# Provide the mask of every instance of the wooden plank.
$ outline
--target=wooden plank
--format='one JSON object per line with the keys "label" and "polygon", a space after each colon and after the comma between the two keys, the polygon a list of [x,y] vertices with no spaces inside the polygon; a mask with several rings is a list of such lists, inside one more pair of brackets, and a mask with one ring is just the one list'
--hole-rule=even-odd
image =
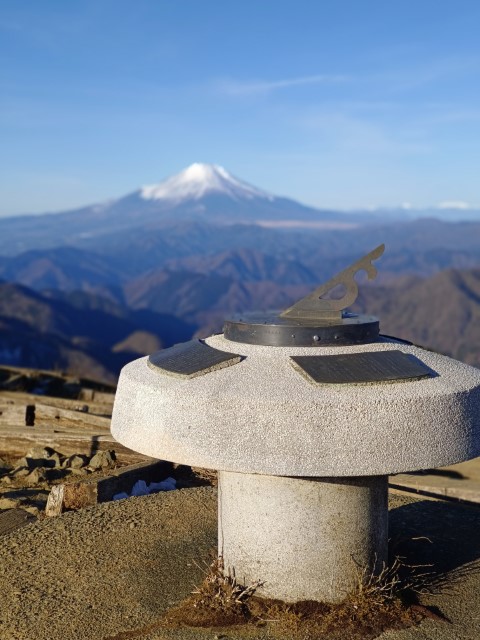
{"label": "wooden plank", "polygon": [[0,402],[0,425],[13,424],[20,426],[28,426],[57,425],[67,424],[82,427],[92,426],[109,431],[111,418],[108,416],[101,416],[93,414],[87,411],[74,410],[47,404],[39,403],[34,403],[30,398],[30,402],[24,404],[20,403],[16,404]]}
{"label": "wooden plank", "polygon": [[[106,417],[111,416],[114,396],[112,395],[108,401],[96,401],[90,402],[80,399],[72,399],[51,397],[43,395],[30,394],[22,392],[0,391],[0,407],[12,405],[25,406],[31,404],[38,404],[83,412],[82,410],[85,406],[88,407],[88,414],[98,415]],[[101,394],[109,397],[112,394]]]}
{"label": "wooden plank", "polygon": [[4,404],[0,402],[0,425],[15,424],[20,426],[21,425],[25,426],[26,409],[26,405]]}
{"label": "wooden plank", "polygon": [[33,399],[35,403],[72,410],[73,411],[80,411],[84,406],[88,406],[88,413],[99,415],[111,415],[113,406],[114,396],[108,401],[88,401],[80,398],[76,399],[59,398],[46,396],[41,396],[30,394],[22,394],[25,400],[29,402]]}
{"label": "wooden plank", "polygon": [[97,391],[92,389],[82,389],[79,395],[79,400],[83,400],[94,403],[98,403],[113,406],[115,395],[114,393],[110,393]]}
{"label": "wooden plank", "polygon": [[108,477],[81,480],[77,482],[67,482],[53,487],[49,495],[45,512],[47,516],[54,516],[59,515],[65,510],[74,510],[94,505],[98,503],[110,501],[114,495],[124,492],[130,493],[134,484],[139,480],[144,480],[148,483],[161,481],[174,471],[172,463],[164,461],[149,461],[114,470]]}
{"label": "wooden plank", "polygon": [[479,504],[480,502],[480,482],[472,480],[452,478],[447,476],[440,476],[432,474],[413,475],[409,474],[399,474],[389,479],[389,486],[397,489],[414,493],[430,495]]}
{"label": "wooden plank", "polygon": [[63,510],[64,492],[64,485],[60,484],[52,487],[47,499],[45,510],[45,515],[48,517],[52,517],[57,516],[61,514]]}
{"label": "wooden plank", "polygon": [[49,446],[65,455],[71,455],[76,453],[88,455],[100,450],[115,449],[119,462],[133,463],[152,459],[129,449],[117,442],[109,432],[97,432],[92,433],[85,429],[73,429],[55,430],[50,428],[30,427],[19,427],[13,426],[0,426],[0,452],[12,456],[22,457],[31,448],[35,446]]}
{"label": "wooden plank", "polygon": [[77,411],[36,403],[35,406],[35,425],[41,426],[42,424],[55,422],[59,424],[63,422],[73,423],[77,426],[94,426],[102,428],[106,430],[110,430],[110,418],[93,415],[87,412]]}
{"label": "wooden plank", "polygon": [[63,434],[74,434],[80,436],[92,437],[99,435],[110,435],[110,430],[89,425],[82,426],[75,424],[59,424],[51,425],[50,423],[32,427],[28,427],[24,425],[10,424],[0,424],[0,437],[9,438],[15,438],[18,434],[21,438],[25,434],[35,437],[35,433],[42,437],[45,434],[58,434],[59,438]]}

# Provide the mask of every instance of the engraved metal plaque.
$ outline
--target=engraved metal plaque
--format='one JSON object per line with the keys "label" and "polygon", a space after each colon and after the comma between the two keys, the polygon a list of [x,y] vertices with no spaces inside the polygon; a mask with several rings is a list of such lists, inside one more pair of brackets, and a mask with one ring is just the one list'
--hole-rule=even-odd
{"label": "engraved metal plaque", "polygon": [[193,378],[237,363],[242,360],[242,356],[232,353],[221,351],[211,347],[199,340],[192,340],[157,352],[151,355],[147,362],[149,367],[167,374],[183,378]]}
{"label": "engraved metal plaque", "polygon": [[390,351],[354,353],[323,356],[292,356],[291,361],[295,368],[313,382],[318,383],[347,384],[379,382],[421,378],[435,375],[435,373],[420,360],[414,356],[398,350]]}

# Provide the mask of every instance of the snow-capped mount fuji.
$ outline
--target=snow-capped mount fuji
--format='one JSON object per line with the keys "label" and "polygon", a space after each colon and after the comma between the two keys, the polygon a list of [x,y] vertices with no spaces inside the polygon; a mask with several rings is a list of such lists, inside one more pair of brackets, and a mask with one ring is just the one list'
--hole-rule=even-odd
{"label": "snow-capped mount fuji", "polygon": [[[403,209],[397,213],[385,210],[344,213],[310,207],[288,198],[276,196],[233,176],[224,168],[214,164],[194,163],[179,173],[156,184],[142,187],[122,197],[72,210],[46,214],[0,218],[0,269],[3,256],[14,256],[32,250],[36,251],[68,246],[99,252],[116,251],[120,254],[131,246],[134,238],[142,238],[143,246],[148,247],[181,241],[185,247],[195,245],[199,252],[207,238],[250,236],[256,240],[252,246],[258,247],[258,237],[266,235],[258,227],[278,229],[307,229],[320,232],[355,229],[365,226],[388,225],[406,222],[407,218]],[[177,257],[178,249],[158,248],[159,260]],[[413,210],[408,210],[408,219],[413,217]],[[433,210],[428,217],[439,217]]]}
{"label": "snow-capped mount fuji", "polygon": [[260,224],[266,226],[305,226],[305,224],[321,226],[326,223],[345,222],[345,217],[340,213],[324,211],[309,207],[291,199],[275,196],[232,175],[224,168],[216,164],[194,163],[179,173],[157,184],[146,186],[115,203],[117,207],[126,205],[130,210],[142,211],[144,216],[149,216],[149,223],[162,222],[169,220],[193,220],[211,223],[232,224]]}
{"label": "snow-capped mount fuji", "polygon": [[143,187],[121,198],[68,211],[30,216],[21,216],[0,219],[0,255],[15,255],[31,249],[43,249],[68,245],[83,246],[95,246],[118,234],[143,233],[192,222],[210,225],[259,225],[269,227],[343,227],[350,222],[348,215],[308,207],[290,199],[272,195],[233,176],[222,167],[210,164],[195,163],[173,176],[157,184]]}
{"label": "snow-capped mount fuji", "polygon": [[191,199],[198,200],[209,194],[221,194],[235,200],[241,199],[248,200],[255,198],[265,199],[273,202],[275,197],[233,176],[221,166],[212,164],[194,163],[176,175],[158,184],[143,187],[140,192],[140,196],[146,200],[166,201],[177,203]]}

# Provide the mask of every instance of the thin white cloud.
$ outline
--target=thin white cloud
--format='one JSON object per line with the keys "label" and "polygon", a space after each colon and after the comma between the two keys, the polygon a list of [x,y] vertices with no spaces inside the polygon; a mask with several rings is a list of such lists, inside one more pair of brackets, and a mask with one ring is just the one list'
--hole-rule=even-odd
{"label": "thin white cloud", "polygon": [[457,56],[440,59],[412,67],[380,72],[367,72],[363,74],[319,74],[274,80],[255,80],[223,79],[215,83],[215,87],[219,92],[229,96],[247,96],[264,95],[280,90],[309,85],[331,85],[349,83],[354,83],[357,87],[361,86],[373,88],[381,88],[383,93],[397,94],[408,93],[426,85],[442,81],[449,77],[457,77],[464,74],[471,74],[473,78],[480,70],[480,56]]}
{"label": "thin white cloud", "polygon": [[422,131],[412,131],[405,127],[400,126],[398,122],[394,125],[381,121],[377,118],[370,118],[346,111],[328,110],[319,110],[303,115],[297,120],[297,125],[304,129],[311,131],[313,135],[317,135],[319,141],[333,149],[355,152],[360,151],[373,154],[413,155],[430,153],[431,148],[429,143]]}
{"label": "thin white cloud", "polygon": [[350,76],[340,75],[318,74],[319,75],[305,76],[272,81],[251,81],[223,80],[217,84],[218,89],[223,93],[230,96],[247,96],[252,95],[267,94],[277,90],[288,89],[294,87],[310,85],[343,83],[351,80]]}

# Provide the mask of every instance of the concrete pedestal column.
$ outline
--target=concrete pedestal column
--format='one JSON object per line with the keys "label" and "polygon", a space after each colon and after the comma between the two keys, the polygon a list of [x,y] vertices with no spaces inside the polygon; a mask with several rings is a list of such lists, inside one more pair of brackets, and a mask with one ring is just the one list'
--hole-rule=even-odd
{"label": "concrete pedestal column", "polygon": [[264,583],[257,593],[266,597],[277,598],[289,602],[308,600],[340,602],[351,592],[363,567],[379,571],[387,560],[388,527],[387,476],[354,477],[342,479],[328,478],[299,478],[246,474],[221,471],[219,475],[219,555],[223,557],[226,572],[234,570],[237,580],[246,585],[260,580]]}

